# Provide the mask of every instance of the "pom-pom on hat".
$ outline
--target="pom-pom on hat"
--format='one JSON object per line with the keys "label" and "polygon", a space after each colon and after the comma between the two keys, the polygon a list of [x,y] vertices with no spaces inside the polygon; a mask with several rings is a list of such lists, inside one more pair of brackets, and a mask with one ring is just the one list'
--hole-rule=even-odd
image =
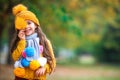
{"label": "pom-pom on hat", "polygon": [[36,16],[33,12],[29,11],[28,11],[27,7],[22,4],[17,4],[19,5],[14,6],[12,10],[13,11],[13,15],[16,17],[15,20],[15,28],[19,30],[24,29],[26,28],[27,24],[25,20],[29,20],[33,21],[36,25],[40,26],[39,22]]}

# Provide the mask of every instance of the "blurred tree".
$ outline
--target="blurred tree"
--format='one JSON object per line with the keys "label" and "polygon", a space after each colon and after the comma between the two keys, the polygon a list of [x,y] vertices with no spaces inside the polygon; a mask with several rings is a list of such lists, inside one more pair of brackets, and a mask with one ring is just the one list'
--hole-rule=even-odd
{"label": "blurred tree", "polygon": [[97,50],[99,51],[97,55],[98,59],[103,62],[116,63],[120,63],[120,58],[119,60],[120,54],[120,40],[119,42],[120,38],[120,34],[119,36],[120,32],[120,26],[119,21],[120,23],[120,16],[119,18],[120,14],[120,8],[119,10],[120,6],[120,1],[118,0],[114,0],[116,1],[110,0],[112,1],[106,1],[106,4],[104,4],[106,11],[104,14],[105,24],[106,22],[105,28],[105,32],[103,36],[101,42],[100,40],[100,44],[96,45],[99,46]]}
{"label": "blurred tree", "polygon": [[[9,35],[8,37],[8,34],[13,34],[14,32],[13,20],[12,13],[12,7],[16,4],[20,3],[21,0],[0,0],[0,5],[1,3],[0,8],[0,28],[1,26],[0,33],[0,51],[3,51],[1,49],[3,48],[4,44],[9,43],[8,45],[10,48],[11,37],[12,39],[13,35]],[[10,63],[12,62],[11,58],[11,54],[8,54],[7,62]]]}
{"label": "blurred tree", "polygon": [[[12,27],[10,25],[12,24],[8,21],[10,21],[11,14],[11,10],[13,5],[13,1],[11,0],[0,0],[1,5],[0,6],[0,28],[1,26],[0,32],[0,51],[3,51],[1,49],[2,49],[5,43],[7,43],[8,39],[7,37],[9,37],[6,35],[10,34],[8,32],[9,27]],[[10,62],[11,61],[10,54],[8,54],[8,61]],[[11,36],[12,36],[12,35],[11,34]]]}

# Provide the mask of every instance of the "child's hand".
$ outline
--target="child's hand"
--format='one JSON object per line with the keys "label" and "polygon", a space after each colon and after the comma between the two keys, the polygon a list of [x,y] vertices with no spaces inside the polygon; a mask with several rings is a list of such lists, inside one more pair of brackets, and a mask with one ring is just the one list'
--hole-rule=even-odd
{"label": "child's hand", "polygon": [[35,77],[38,77],[45,74],[46,69],[44,67],[40,67],[40,68],[36,70],[35,75]]}
{"label": "child's hand", "polygon": [[20,30],[18,34],[18,37],[21,39],[25,39],[25,32],[24,31],[26,30]]}

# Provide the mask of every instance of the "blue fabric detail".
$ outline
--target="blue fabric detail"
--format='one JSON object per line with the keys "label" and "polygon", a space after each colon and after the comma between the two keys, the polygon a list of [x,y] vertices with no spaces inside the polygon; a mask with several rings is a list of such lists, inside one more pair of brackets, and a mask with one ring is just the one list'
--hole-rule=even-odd
{"label": "blue fabric detail", "polygon": [[25,48],[26,57],[30,57],[34,56],[34,51],[35,53],[34,48],[30,47],[26,47],[28,48]]}
{"label": "blue fabric detail", "polygon": [[28,62],[24,57],[21,61],[22,66],[24,67],[28,67],[30,64],[29,60]]}

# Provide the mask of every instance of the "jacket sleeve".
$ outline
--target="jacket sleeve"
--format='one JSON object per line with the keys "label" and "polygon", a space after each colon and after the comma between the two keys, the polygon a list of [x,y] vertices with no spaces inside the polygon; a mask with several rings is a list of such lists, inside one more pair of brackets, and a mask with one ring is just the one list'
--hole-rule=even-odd
{"label": "jacket sleeve", "polygon": [[13,60],[16,61],[20,58],[21,54],[21,53],[24,49],[26,45],[26,41],[24,40],[20,40],[18,43],[18,44],[15,50],[13,51],[12,56]]}
{"label": "jacket sleeve", "polygon": [[50,73],[51,71],[49,64],[47,64],[45,65],[46,73]]}

